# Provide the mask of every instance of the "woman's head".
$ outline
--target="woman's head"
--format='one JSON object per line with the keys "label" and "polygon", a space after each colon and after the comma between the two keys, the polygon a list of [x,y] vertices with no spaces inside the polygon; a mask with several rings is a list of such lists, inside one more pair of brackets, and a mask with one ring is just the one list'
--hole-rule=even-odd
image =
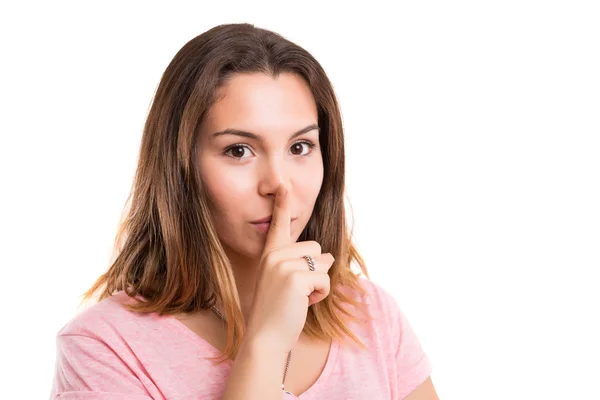
{"label": "woman's head", "polygon": [[320,145],[317,107],[310,88],[301,76],[288,72],[282,73],[276,77],[262,72],[233,74],[219,90],[218,101],[212,105],[200,128],[198,141],[196,162],[200,173],[200,178],[211,201],[215,228],[225,247],[249,258],[256,258],[260,256],[266,235],[264,227],[253,222],[270,216],[276,192],[280,184],[288,188],[292,208],[291,236],[294,241],[298,239],[311,216],[321,188],[324,171]]}
{"label": "woman's head", "polygon": [[[243,332],[243,322],[227,252],[231,250],[255,258],[262,249],[264,238],[250,222],[271,215],[273,197],[280,184],[290,189],[292,205],[292,235],[299,240],[314,240],[320,243],[323,251],[331,253],[336,261],[329,271],[332,290],[328,298],[310,307],[305,332],[318,337],[350,335],[339,317],[341,302],[354,303],[335,288],[337,284],[358,288],[357,277],[350,271],[350,262],[356,259],[364,274],[368,273],[347,232],[344,205],[344,148],[341,115],[331,83],[319,63],[305,50],[275,33],[246,24],[220,25],[189,41],[175,56],[161,77],[144,129],[137,170],[127,212],[117,239],[119,252],[112,266],[84,296],[89,298],[100,286],[105,286],[101,299],[118,290],[145,297],[146,303],[130,308],[138,311],[187,312],[210,307],[219,297],[223,303],[229,323],[230,340],[225,353],[237,350],[238,341],[232,349],[233,331]],[[244,137],[227,133],[229,129],[247,132]]]}

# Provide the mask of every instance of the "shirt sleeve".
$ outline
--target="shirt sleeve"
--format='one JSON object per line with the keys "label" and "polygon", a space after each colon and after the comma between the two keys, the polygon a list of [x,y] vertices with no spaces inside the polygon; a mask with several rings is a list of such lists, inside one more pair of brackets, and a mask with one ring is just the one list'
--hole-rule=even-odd
{"label": "shirt sleeve", "polygon": [[57,348],[55,373],[50,400],[73,400],[77,399],[88,400],[153,400],[138,378],[122,359],[107,345],[100,340],[88,336],[76,334],[57,335]]}
{"label": "shirt sleeve", "polygon": [[392,304],[393,315],[395,315],[395,320],[393,326],[393,340],[396,345],[395,356],[398,387],[398,398],[403,399],[413,391],[430,376],[432,370],[432,366],[428,357],[424,351],[419,341],[417,336],[406,317],[399,307],[395,299],[390,296]]}

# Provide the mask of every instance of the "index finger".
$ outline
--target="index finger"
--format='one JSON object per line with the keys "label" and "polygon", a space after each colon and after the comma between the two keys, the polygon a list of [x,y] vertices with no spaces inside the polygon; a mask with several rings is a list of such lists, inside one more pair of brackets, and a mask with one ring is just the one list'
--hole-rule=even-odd
{"label": "index finger", "polygon": [[287,193],[288,191],[282,184],[278,189],[275,200],[270,223],[269,230],[267,234],[264,250],[271,250],[290,243],[290,225],[291,213],[289,207],[290,205]]}

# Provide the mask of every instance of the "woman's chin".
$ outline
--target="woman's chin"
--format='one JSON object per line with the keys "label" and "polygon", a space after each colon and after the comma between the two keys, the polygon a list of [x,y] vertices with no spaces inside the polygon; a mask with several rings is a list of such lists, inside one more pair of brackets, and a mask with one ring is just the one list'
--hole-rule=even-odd
{"label": "woman's chin", "polygon": [[243,258],[251,260],[259,260],[262,254],[264,247],[264,241],[260,242],[252,238],[248,238],[242,242],[244,243],[231,243],[223,244],[224,249],[230,259],[238,259]]}

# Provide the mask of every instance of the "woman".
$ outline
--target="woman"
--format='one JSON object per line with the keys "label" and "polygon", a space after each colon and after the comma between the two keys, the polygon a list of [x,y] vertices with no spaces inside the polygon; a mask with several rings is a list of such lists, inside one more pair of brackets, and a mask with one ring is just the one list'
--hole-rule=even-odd
{"label": "woman", "polygon": [[[305,50],[274,33],[248,24],[220,25],[191,40],[175,56],[161,79],[144,129],[138,167],[126,217],[118,234],[119,254],[112,265],[84,296],[84,301],[101,289],[100,301],[73,318],[57,335],[57,366],[51,398],[70,399],[291,399],[438,399],[429,376],[432,368],[413,331],[392,296],[369,280],[365,264],[350,240],[344,207],[344,147],[341,117],[332,86],[318,62]],[[356,261],[366,278],[351,271],[351,261]]]}

